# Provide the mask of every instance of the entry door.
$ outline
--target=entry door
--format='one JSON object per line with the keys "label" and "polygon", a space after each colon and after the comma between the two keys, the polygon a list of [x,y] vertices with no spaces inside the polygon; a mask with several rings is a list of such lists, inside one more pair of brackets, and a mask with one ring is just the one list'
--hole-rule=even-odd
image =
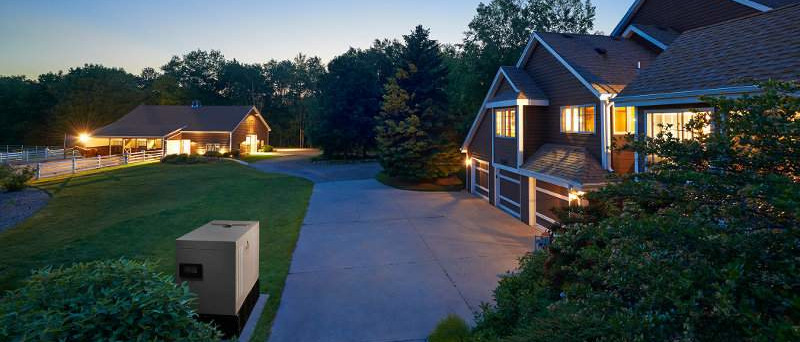
{"label": "entry door", "polygon": [[254,153],[258,152],[258,136],[256,135],[249,135],[246,137],[246,141],[249,146],[249,153]]}
{"label": "entry door", "polygon": [[184,154],[190,154],[191,152],[191,141],[189,140],[181,140],[181,153]]}
{"label": "entry door", "polygon": [[180,154],[181,152],[181,141],[179,140],[167,140],[166,143],[166,154],[169,155],[176,154]]}

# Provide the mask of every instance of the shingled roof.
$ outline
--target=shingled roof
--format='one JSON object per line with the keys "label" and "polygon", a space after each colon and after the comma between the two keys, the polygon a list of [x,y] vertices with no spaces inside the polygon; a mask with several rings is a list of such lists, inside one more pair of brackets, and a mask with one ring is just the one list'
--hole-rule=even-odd
{"label": "shingled roof", "polygon": [[569,65],[599,93],[616,94],[637,76],[639,64],[643,69],[658,57],[656,52],[630,40],[613,38],[608,36],[579,34],[550,33],[536,32],[535,34],[550,47]]}
{"label": "shingled roof", "polygon": [[662,54],[619,94],[618,102],[634,96],[726,88],[745,85],[753,85],[755,80],[775,79],[780,80],[800,80],[800,26],[797,21],[800,16],[800,3],[778,9],[687,31],[675,40],[666,51]]}
{"label": "shingled roof", "polygon": [[661,43],[668,46],[676,39],[677,39],[680,34],[679,32],[671,28],[664,27],[656,25],[633,24],[632,26]]}
{"label": "shingled roof", "polygon": [[606,183],[606,177],[609,173],[604,170],[600,164],[585,148],[574,146],[554,144],[545,144],[538,149],[535,154],[528,158],[521,168],[530,171],[566,180],[572,185],[581,187],[588,186],[595,186]]}
{"label": "shingled roof", "polygon": [[118,120],[108,125],[95,130],[92,135],[98,137],[162,137],[177,130],[192,131],[210,131],[229,132],[234,130],[238,124],[255,108],[251,106],[203,106],[194,108],[190,106],[156,105],[140,105]]}

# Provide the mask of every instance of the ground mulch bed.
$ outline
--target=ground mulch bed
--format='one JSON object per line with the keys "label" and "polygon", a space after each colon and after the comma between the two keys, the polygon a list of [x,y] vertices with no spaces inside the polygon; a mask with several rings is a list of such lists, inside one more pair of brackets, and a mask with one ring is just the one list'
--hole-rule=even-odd
{"label": "ground mulch bed", "polygon": [[24,190],[15,192],[0,192],[0,233],[15,226],[34,214],[46,205],[50,197],[46,192],[35,188],[28,188]]}

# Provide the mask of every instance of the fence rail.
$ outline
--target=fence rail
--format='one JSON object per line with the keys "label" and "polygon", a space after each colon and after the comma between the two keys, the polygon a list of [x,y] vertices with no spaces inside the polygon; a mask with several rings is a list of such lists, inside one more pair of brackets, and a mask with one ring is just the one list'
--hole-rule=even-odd
{"label": "fence rail", "polygon": [[101,156],[84,158],[75,157],[58,161],[42,162],[37,164],[37,169],[36,178],[41,179],[54,177],[67,174],[73,174],[84,171],[93,170],[129,164],[141,163],[151,161],[156,161],[161,159],[163,155],[163,151],[159,150],[143,151],[132,153],[126,153],[118,155]]}
{"label": "fence rail", "polygon": [[74,149],[68,149],[47,147],[31,146],[31,148],[25,147],[22,149],[17,148],[9,149],[7,145],[5,150],[0,150],[0,163],[28,163],[73,157],[77,155]]}

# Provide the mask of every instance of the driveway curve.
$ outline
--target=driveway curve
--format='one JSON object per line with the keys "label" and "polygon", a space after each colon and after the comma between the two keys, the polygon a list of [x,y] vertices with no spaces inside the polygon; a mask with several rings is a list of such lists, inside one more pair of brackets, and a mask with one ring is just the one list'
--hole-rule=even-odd
{"label": "driveway curve", "polygon": [[500,275],[517,267],[517,259],[531,249],[533,232],[531,228],[479,199],[464,192],[410,192],[387,187],[372,178],[380,169],[375,163],[335,164],[310,163],[310,154],[298,155],[264,161],[250,165],[263,171],[284,173],[312,179],[315,185],[293,257],[279,309],[273,325],[270,341],[424,341],[440,320],[449,314],[456,314],[470,322],[482,302],[489,302]]}

